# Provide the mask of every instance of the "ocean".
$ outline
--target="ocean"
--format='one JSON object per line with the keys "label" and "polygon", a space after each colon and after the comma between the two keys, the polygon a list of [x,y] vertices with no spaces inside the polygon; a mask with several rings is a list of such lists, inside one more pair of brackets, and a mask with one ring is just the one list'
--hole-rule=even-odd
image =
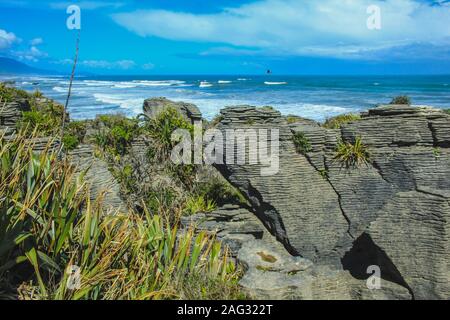
{"label": "ocean", "polygon": [[[320,121],[335,115],[366,110],[376,105],[390,102],[393,97],[400,95],[409,95],[414,105],[427,105],[443,108],[450,108],[450,76],[281,76],[275,75],[257,76],[101,76],[79,77],[74,81],[72,97],[68,108],[72,119],[92,119],[98,114],[122,113],[131,117],[141,113],[144,99],[154,97],[164,97],[176,101],[183,101],[195,104],[199,107],[205,118],[212,119],[223,107],[237,105],[272,106],[285,115],[292,114]],[[14,81],[17,87],[31,91],[38,89],[47,96],[59,102],[64,103],[69,84],[68,77],[54,76],[1,76],[0,81]]]}

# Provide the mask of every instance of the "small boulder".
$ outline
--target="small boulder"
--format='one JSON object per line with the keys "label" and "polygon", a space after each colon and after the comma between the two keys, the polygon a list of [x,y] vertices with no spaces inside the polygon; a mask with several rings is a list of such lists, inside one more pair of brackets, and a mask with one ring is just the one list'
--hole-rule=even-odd
{"label": "small boulder", "polygon": [[155,118],[158,114],[170,107],[178,111],[184,118],[192,123],[195,121],[202,121],[202,115],[198,107],[193,104],[182,102],[175,102],[162,97],[159,98],[153,98],[145,100],[143,108],[146,115],[151,118]]}

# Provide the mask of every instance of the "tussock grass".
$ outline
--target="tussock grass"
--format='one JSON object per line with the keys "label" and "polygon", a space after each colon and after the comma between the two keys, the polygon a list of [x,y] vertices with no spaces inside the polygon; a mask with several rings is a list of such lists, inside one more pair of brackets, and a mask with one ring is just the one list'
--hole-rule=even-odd
{"label": "tussock grass", "polygon": [[363,164],[367,164],[370,160],[370,154],[367,146],[362,143],[361,137],[357,137],[354,143],[339,141],[335,153],[334,160],[338,161],[344,165],[348,168],[352,167],[356,167]]}
{"label": "tussock grass", "polygon": [[126,154],[131,146],[131,142],[142,132],[136,119],[129,119],[122,115],[118,114],[114,115],[102,115],[97,117],[94,123],[94,127],[98,129],[94,137],[94,142],[105,152],[114,156],[122,156]]}
{"label": "tussock grass", "polygon": [[304,133],[302,132],[295,132],[293,135],[293,140],[295,147],[296,151],[301,154],[306,155],[307,153],[312,151],[312,147],[308,139]]}
{"label": "tussock grass", "polygon": [[390,104],[399,105],[411,105],[411,99],[407,96],[398,96],[394,98],[393,99]]}
{"label": "tussock grass", "polygon": [[[236,284],[237,274],[234,265],[228,258],[228,252],[213,236],[203,232],[196,234],[191,228],[180,233],[177,226],[167,222],[165,218],[146,209],[142,215],[132,212],[106,215],[102,208],[102,196],[91,203],[88,186],[84,181],[84,173],[78,174],[67,160],[58,160],[56,154],[49,148],[38,154],[33,152],[31,143],[23,134],[19,134],[12,140],[0,139],[0,298],[46,299],[175,299],[184,297],[219,298],[239,298],[240,294]],[[197,282],[197,290],[189,287],[200,274],[204,282]],[[70,271],[77,270],[73,276]]]}
{"label": "tussock grass", "polygon": [[353,114],[349,113],[351,114],[346,114],[340,115],[326,119],[326,120],[323,125],[323,127],[330,129],[339,129],[344,125],[347,123],[360,120],[361,116],[357,114]]}
{"label": "tussock grass", "polygon": [[138,117],[141,121],[141,125],[145,133],[149,135],[153,139],[155,143],[152,154],[155,161],[167,160],[170,156],[171,151],[178,141],[172,141],[172,134],[178,129],[187,129],[192,135],[193,131],[193,125],[188,122],[177,110],[172,107],[168,107],[167,109],[161,112],[154,118],[149,118],[146,114],[142,114]]}

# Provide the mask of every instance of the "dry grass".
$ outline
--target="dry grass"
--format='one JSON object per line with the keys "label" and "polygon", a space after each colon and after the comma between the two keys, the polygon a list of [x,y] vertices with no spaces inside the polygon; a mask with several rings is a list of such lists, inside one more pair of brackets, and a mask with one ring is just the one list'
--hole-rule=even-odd
{"label": "dry grass", "polygon": [[[203,232],[196,234],[192,229],[180,231],[163,217],[146,210],[143,215],[132,212],[106,216],[102,208],[102,196],[92,203],[89,199],[89,188],[83,180],[83,174],[77,176],[74,169],[67,160],[59,161],[54,151],[48,148],[39,154],[33,152],[30,141],[20,134],[10,141],[0,138],[0,298],[51,299],[175,299],[191,296],[202,298],[240,298],[236,282],[238,274],[228,256],[228,252],[213,236]],[[72,266],[79,268],[74,277],[68,273]],[[203,287],[191,290],[193,282]],[[203,282],[195,281],[197,275],[202,275]]]}

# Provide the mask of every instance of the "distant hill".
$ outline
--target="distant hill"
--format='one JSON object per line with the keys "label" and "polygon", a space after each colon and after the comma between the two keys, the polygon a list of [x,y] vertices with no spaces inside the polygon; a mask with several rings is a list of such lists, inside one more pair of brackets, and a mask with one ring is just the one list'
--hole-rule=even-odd
{"label": "distant hill", "polygon": [[53,72],[48,70],[43,70],[35,68],[32,67],[20,62],[13,59],[2,57],[0,57],[0,74],[57,74],[57,72]]}

